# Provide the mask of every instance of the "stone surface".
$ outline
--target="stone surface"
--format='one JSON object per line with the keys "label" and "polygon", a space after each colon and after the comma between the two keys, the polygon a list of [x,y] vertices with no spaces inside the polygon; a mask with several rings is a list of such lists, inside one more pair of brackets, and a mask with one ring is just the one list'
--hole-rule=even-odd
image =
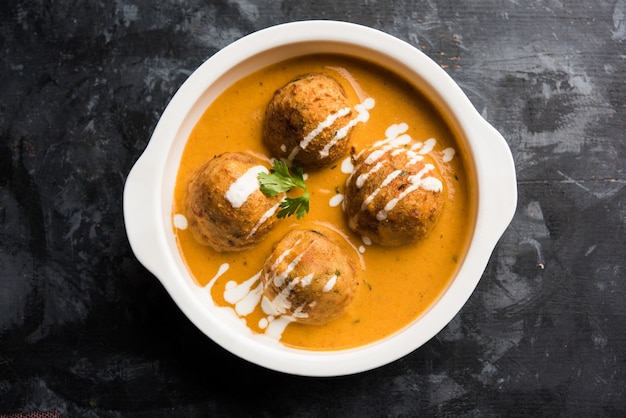
{"label": "stone surface", "polygon": [[[625,1],[411,1],[288,1],[220,0],[204,1],[124,0],[93,2],[6,0],[0,6],[0,413],[56,410],[69,417],[177,416],[620,416],[626,412],[626,264],[626,176]],[[145,147],[163,109],[189,74],[216,51],[250,32],[282,22],[316,18],[345,20],[378,28],[415,45],[440,64],[460,85],[483,116],[503,134],[512,149],[518,174],[519,202],[517,214],[495,251],[480,284],[466,306],[442,332],[417,351],[385,367],[358,375],[329,379],[307,379],[268,371],[234,357],[200,333],[181,313],[156,279],[139,264],[128,245],[122,220],[122,192],[126,175]]]}

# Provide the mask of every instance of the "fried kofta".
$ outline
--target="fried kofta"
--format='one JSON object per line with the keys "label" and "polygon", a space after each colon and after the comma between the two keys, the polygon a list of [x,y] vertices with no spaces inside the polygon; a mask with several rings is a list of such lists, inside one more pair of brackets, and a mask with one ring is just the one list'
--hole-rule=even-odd
{"label": "fried kofta", "polygon": [[343,87],[333,78],[323,73],[312,73],[297,78],[276,91],[267,107],[263,135],[264,142],[274,157],[305,167],[323,167],[338,159],[346,153],[349,148],[352,127],[350,123],[352,111]]}
{"label": "fried kofta", "polygon": [[311,229],[291,230],[278,242],[270,256],[266,261],[262,270],[261,277],[264,287],[264,311],[275,316],[287,315],[297,322],[309,324],[324,324],[340,317],[345,311],[354,297],[358,286],[358,275],[361,269],[359,260],[355,250],[347,245],[337,233],[329,229],[317,227]]}
{"label": "fried kofta", "polygon": [[258,173],[269,172],[265,162],[246,153],[240,152],[228,152],[216,156],[198,169],[191,178],[184,201],[184,208],[192,234],[199,243],[207,245],[219,252],[244,250],[251,247],[262,239],[273,227],[278,219],[275,215],[284,194],[268,198],[259,190]]}
{"label": "fried kofta", "polygon": [[350,229],[382,246],[397,246],[409,244],[423,239],[428,233],[439,218],[444,205],[443,182],[434,161],[430,156],[418,153],[409,146],[398,146],[386,144],[365,151],[356,157],[354,170],[346,182],[346,190],[343,205]]}

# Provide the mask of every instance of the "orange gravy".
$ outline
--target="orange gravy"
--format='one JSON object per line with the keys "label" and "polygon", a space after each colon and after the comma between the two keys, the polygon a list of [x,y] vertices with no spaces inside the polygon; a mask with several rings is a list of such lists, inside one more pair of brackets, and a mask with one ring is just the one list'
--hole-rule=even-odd
{"label": "orange gravy", "polygon": [[[234,308],[234,304],[225,300],[224,293],[230,287],[247,283],[251,293],[260,289],[257,275],[276,242],[291,228],[323,223],[342,234],[359,254],[364,268],[355,298],[344,317],[324,325],[288,324],[280,336],[281,343],[291,347],[318,350],[344,349],[363,345],[384,338],[408,325],[426,311],[448,286],[464,258],[475,219],[474,176],[469,170],[469,156],[444,118],[426,97],[407,82],[390,71],[378,65],[341,55],[314,55],[289,60],[262,69],[236,82],[217,98],[207,109],[192,131],[183,153],[176,183],[172,219],[183,213],[183,199],[191,174],[206,161],[225,151],[246,151],[270,161],[270,156],[262,141],[262,128],[265,109],[274,91],[299,75],[311,72],[325,72],[342,84],[353,106],[371,97],[376,101],[368,120],[355,126],[350,139],[356,153],[384,137],[389,126],[404,123],[408,126],[407,133],[418,143],[434,138],[436,143],[430,154],[436,162],[444,183],[445,203],[443,213],[434,228],[422,242],[409,246],[386,248],[368,244],[349,229],[340,202],[349,173],[341,171],[351,156],[346,156],[327,168],[307,172],[307,188],[311,192],[310,211],[301,221],[293,217],[283,219],[267,237],[253,249],[240,252],[219,253],[196,242],[188,230],[173,226],[180,252],[198,286],[207,286],[211,281],[211,296],[216,305]],[[239,314],[253,332],[262,334],[267,321],[260,307],[256,306],[251,313]],[[226,272],[219,268],[228,265]]]}

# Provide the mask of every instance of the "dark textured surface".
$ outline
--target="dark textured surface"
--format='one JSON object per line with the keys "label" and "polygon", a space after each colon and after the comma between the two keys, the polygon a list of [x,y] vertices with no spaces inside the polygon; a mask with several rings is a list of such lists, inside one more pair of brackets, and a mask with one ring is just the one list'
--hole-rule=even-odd
{"label": "dark textured surface", "polygon": [[[626,173],[626,88],[626,1],[391,1],[203,1],[123,0],[94,2],[6,0],[0,4],[0,413],[58,410],[65,417],[188,416],[624,416],[626,412]],[[353,376],[330,379],[307,379],[270,372],[233,357],[205,337],[183,316],[156,279],[136,261],[127,242],[122,219],[122,190],[127,173],[146,145],[164,107],[189,74],[220,48],[248,33],[280,22],[325,17],[370,25],[408,41],[438,62],[460,85],[483,116],[503,134],[512,149],[518,174],[519,202],[517,214],[496,249],[476,292],[455,319],[425,346],[386,367]]]}

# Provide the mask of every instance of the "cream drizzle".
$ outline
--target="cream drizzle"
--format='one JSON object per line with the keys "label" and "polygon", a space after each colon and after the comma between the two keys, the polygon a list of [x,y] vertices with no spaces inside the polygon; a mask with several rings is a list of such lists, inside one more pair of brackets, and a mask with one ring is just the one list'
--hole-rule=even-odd
{"label": "cream drizzle", "polygon": [[[260,185],[258,178],[259,173],[267,173],[270,171],[264,166],[258,165],[249,168],[243,175],[230,185],[224,196],[231,204],[233,208],[240,208],[249,198],[255,191],[259,189]],[[265,212],[245,237],[246,240],[252,237],[262,225],[276,213],[279,208],[280,203],[278,203]]]}
{"label": "cream drizzle", "polygon": [[[251,278],[238,285],[233,281],[227,282],[224,294],[225,300],[235,306],[235,312],[240,316],[245,316],[253,312],[255,308],[258,304],[262,296],[263,290],[263,285],[259,282],[260,272]],[[258,282],[255,288],[251,287]]]}
{"label": "cream drizzle", "polygon": [[[362,164],[372,164],[382,157],[387,151],[395,149],[401,146],[409,144],[412,140],[410,136],[403,133],[408,130],[408,126],[405,122],[398,124],[393,124],[388,127],[385,132],[385,139],[377,141],[369,148],[361,150],[355,157],[357,160],[365,151],[374,149],[373,150]],[[351,181],[354,174],[362,166],[360,165],[356,167],[352,164],[352,159],[348,157],[342,164],[342,172],[349,174],[347,182]]]}
{"label": "cream drizzle", "polygon": [[329,206],[334,207],[341,205],[344,199],[344,195],[342,194],[335,194],[329,201]]}
{"label": "cream drizzle", "polygon": [[279,287],[283,286],[285,280],[289,275],[297,266],[303,256],[304,250],[299,254],[288,264],[286,269],[281,272],[277,271],[279,265],[291,252],[294,248],[298,246],[299,240],[294,243],[293,247],[286,250],[278,257],[276,261],[272,266],[270,270],[272,274],[272,280],[275,286]]}
{"label": "cream drizzle", "polygon": [[426,140],[419,152],[421,154],[426,154],[431,152],[436,144],[437,141],[433,138],[429,138],[431,139]]}
{"label": "cream drizzle", "polygon": [[[291,252],[293,248],[296,248],[300,240],[297,240],[292,247],[284,251],[277,259],[270,269],[272,275],[271,279],[274,285],[282,290],[271,302],[279,313],[282,314],[292,309],[289,297],[292,291],[296,285],[305,286],[309,286],[313,278],[313,273],[309,274],[303,278],[297,277],[293,279],[284,287],[285,280],[289,275],[299,264],[302,258],[312,244],[298,254],[287,266],[285,270],[281,272],[277,271],[279,265]],[[296,316],[297,309],[291,314]]]}
{"label": "cream drizzle", "polygon": [[278,209],[280,205],[280,203],[278,203],[266,211],[247,235],[245,239],[249,239],[258,229],[263,224],[274,215]]}
{"label": "cream drizzle", "polygon": [[217,272],[213,278],[208,283],[205,288],[209,290],[209,294],[210,294],[210,290],[219,277],[220,277],[229,270],[230,266],[228,263],[222,263],[219,268]]}
{"label": "cream drizzle", "polygon": [[186,230],[188,227],[188,221],[185,215],[181,214],[175,214],[173,217],[173,221],[174,227],[180,230]]}
{"label": "cream drizzle", "polygon": [[331,291],[334,287],[338,278],[338,276],[337,275],[333,275],[326,283],[324,287],[323,288],[323,292],[327,292]]}
{"label": "cream drizzle", "polygon": [[269,337],[277,340],[281,338],[283,333],[285,329],[290,323],[295,321],[295,319],[291,317],[287,316],[281,316],[277,318],[272,317],[268,319],[267,324],[269,324],[265,327],[265,335]]}
{"label": "cream drizzle", "polygon": [[301,279],[299,278],[295,278],[285,285],[287,286],[282,287],[280,293],[277,294],[271,302],[275,310],[278,314],[282,315],[291,310],[292,305],[289,297],[296,286],[300,283]]}
{"label": "cream drizzle", "polygon": [[394,209],[398,202],[400,201],[410,193],[416,190],[420,187],[422,187],[427,190],[438,192],[441,191],[443,186],[440,180],[433,177],[429,177],[422,179],[423,176],[434,169],[434,165],[430,164],[426,164],[417,174],[409,176],[408,179],[411,184],[412,185],[408,187],[400,194],[386,203],[385,207],[376,214],[377,221],[387,220],[388,212]]}
{"label": "cream drizzle", "polygon": [[299,145],[302,149],[306,149],[309,143],[325,129],[329,127],[339,118],[347,115],[351,113],[350,107],[346,107],[330,115],[323,121],[301,141]]}
{"label": "cream drizzle", "polygon": [[377,162],[375,166],[373,167],[368,171],[358,176],[355,183],[356,187],[359,189],[363,186],[365,182],[371,175],[375,173],[381,168],[382,168],[383,164],[382,162]]}
{"label": "cream drizzle", "polygon": [[352,158],[348,157],[343,160],[341,164],[341,172],[345,174],[349,174],[353,172],[354,170],[354,166],[352,162]]}
{"label": "cream drizzle", "polygon": [[443,150],[443,159],[442,157],[443,162],[450,162],[453,158],[455,154],[455,150],[454,149],[449,147]]}
{"label": "cream drizzle", "polygon": [[347,136],[350,130],[360,122],[367,122],[370,116],[369,111],[374,107],[375,103],[374,99],[368,97],[364,102],[355,106],[355,109],[358,113],[356,117],[351,120],[343,127],[336,132],[334,137],[328,142],[320,152],[320,157],[324,158],[328,156],[331,148],[340,140]]}
{"label": "cream drizzle", "polygon": [[388,174],[379,187],[372,192],[363,202],[361,208],[363,210],[365,210],[371,201],[388,185],[396,178],[402,174],[404,170],[394,170],[392,173]]}
{"label": "cream drizzle", "polygon": [[268,173],[268,168],[258,165],[250,168],[240,177],[236,181],[231,184],[224,197],[229,201],[234,208],[239,208],[246,202],[250,195],[260,188],[258,177],[258,173]]}
{"label": "cream drizzle", "polygon": [[[320,157],[324,158],[328,156],[331,148],[349,133],[350,129],[360,122],[367,122],[370,116],[369,111],[375,106],[375,100],[372,98],[366,98],[363,102],[353,106],[357,112],[357,116],[352,119],[344,126],[336,131],[333,137],[323,148],[319,153]],[[299,152],[306,149],[312,140],[316,138],[323,130],[331,126],[339,118],[347,115],[351,113],[351,109],[349,107],[340,109],[340,110],[327,116],[325,120],[319,123],[317,127],[307,134],[291,152],[286,161],[291,163],[295,158]]]}

